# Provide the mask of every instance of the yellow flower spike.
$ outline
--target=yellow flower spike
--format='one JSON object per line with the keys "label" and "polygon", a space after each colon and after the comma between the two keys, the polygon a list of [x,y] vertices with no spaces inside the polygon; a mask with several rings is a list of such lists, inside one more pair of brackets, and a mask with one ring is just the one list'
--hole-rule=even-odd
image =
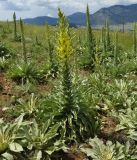
{"label": "yellow flower spike", "polygon": [[69,25],[64,15],[59,8],[58,12],[59,20],[59,31],[57,39],[57,43],[56,50],[58,54],[59,57],[63,60],[68,59],[73,53],[73,48],[71,40],[72,40],[69,34]]}

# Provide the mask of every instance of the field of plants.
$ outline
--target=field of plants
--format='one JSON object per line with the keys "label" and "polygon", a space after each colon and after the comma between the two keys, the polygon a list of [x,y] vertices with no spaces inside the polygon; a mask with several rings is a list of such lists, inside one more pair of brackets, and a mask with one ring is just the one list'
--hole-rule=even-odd
{"label": "field of plants", "polygon": [[93,30],[91,26],[89,9],[87,5],[87,12],[86,27],[80,28],[70,28],[67,20],[62,11],[58,8],[58,25],[53,27],[46,24],[42,26],[28,25],[24,24],[22,20],[17,21],[15,12],[13,15],[13,22],[1,22],[0,25],[0,160],[137,160],[137,43],[136,24],[133,25],[133,32],[127,32],[111,31],[108,20],[101,30]]}

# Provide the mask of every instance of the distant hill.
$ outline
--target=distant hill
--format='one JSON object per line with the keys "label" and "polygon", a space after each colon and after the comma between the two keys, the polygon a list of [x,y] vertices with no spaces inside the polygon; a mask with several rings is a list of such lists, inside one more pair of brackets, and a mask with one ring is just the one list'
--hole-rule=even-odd
{"label": "distant hill", "polygon": [[[98,11],[92,15],[91,16],[91,20],[93,25],[103,25],[106,19],[108,19],[108,20],[111,25],[122,24],[123,22],[128,23],[137,22],[137,4],[133,4],[131,5],[115,5],[107,8],[103,8]],[[50,25],[56,25],[57,23],[57,18],[50,17],[46,16],[41,16],[43,17],[40,17],[24,19],[24,22],[28,24],[33,24],[42,25],[46,23],[47,23]],[[84,26],[86,21],[86,15],[85,13],[77,12],[73,14],[69,16],[68,15],[68,19],[70,23],[73,27],[78,26]]]}
{"label": "distant hill", "polygon": [[57,18],[54,18],[46,16],[42,16],[42,17],[31,18],[25,19],[23,21],[28,24],[33,24],[42,25],[46,23],[50,24],[51,25],[56,25],[57,23]]}
{"label": "distant hill", "polygon": [[[43,24],[47,23],[48,23],[48,24],[53,26],[57,25],[57,23],[58,19],[56,18],[54,18],[46,16],[42,16],[42,17],[31,18],[25,19],[23,21],[28,24],[45,25]],[[76,29],[77,25],[77,24],[70,22],[70,26],[73,27],[75,27]]]}
{"label": "distant hill", "polygon": [[98,11],[91,16],[93,24],[96,25],[98,25],[103,24],[106,19],[108,19],[109,23],[113,25],[114,24],[119,24],[123,23],[124,20],[125,23],[129,23],[136,22],[137,20],[137,4],[133,4],[131,5],[126,6],[122,5],[117,5],[106,8],[103,8]]}

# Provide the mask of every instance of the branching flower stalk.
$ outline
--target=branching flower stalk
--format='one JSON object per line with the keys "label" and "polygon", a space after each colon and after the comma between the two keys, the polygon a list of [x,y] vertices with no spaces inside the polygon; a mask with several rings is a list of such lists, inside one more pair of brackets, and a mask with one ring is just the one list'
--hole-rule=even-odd
{"label": "branching flower stalk", "polygon": [[118,61],[118,32],[116,32],[115,35],[115,39],[114,52],[114,64],[117,65]]}
{"label": "branching flower stalk", "polygon": [[48,24],[46,24],[47,39],[48,47],[49,56],[50,60],[50,67],[51,73],[54,78],[57,76],[57,69],[58,71],[57,66],[57,65],[55,61],[55,57],[53,52],[53,48],[54,49],[50,39],[50,33],[49,35],[50,32]]}
{"label": "branching flower stalk", "polygon": [[101,32],[101,42],[103,45],[104,41],[104,27],[102,27]]}
{"label": "branching flower stalk", "polygon": [[86,13],[87,17],[87,47],[88,53],[90,57],[89,56],[90,62],[90,68],[94,68],[95,57],[96,49],[96,44],[95,40],[91,26],[90,18],[90,14],[88,5],[87,4],[87,9]]}
{"label": "branching flower stalk", "polygon": [[65,135],[63,136],[68,136],[72,135],[72,131],[67,128],[71,128],[67,118],[72,115],[73,118],[73,116],[71,112],[74,110],[75,103],[74,100],[74,96],[72,86],[72,79],[70,69],[70,60],[69,62],[71,55],[72,55],[74,50],[73,49],[71,39],[69,32],[69,25],[67,21],[65,16],[64,15],[59,8],[58,12],[59,20],[59,31],[57,41],[57,45],[56,50],[60,59],[62,66],[61,65],[62,69],[61,73],[62,75],[62,85],[63,105],[63,109],[61,115],[63,115],[67,121],[66,122],[64,125],[66,126],[66,130],[67,130]]}
{"label": "branching flower stalk", "polygon": [[136,57],[137,51],[137,41],[136,28],[136,24],[135,22],[134,27],[133,40],[133,46],[134,54]]}
{"label": "branching flower stalk", "polygon": [[70,68],[70,58],[74,51],[72,45],[71,38],[69,32],[69,25],[64,15],[61,11],[60,8],[58,12],[59,20],[59,30],[57,42],[57,52],[62,64],[62,72],[61,70],[62,76],[62,85],[63,105],[63,109],[61,115],[66,119],[62,120],[65,122],[64,125],[66,129],[66,132],[64,133],[64,137],[66,136],[71,137],[72,135],[73,130],[69,128],[73,127],[69,123],[69,118],[70,116],[73,120],[73,115],[72,113],[74,109],[75,111],[75,107],[74,96],[72,86],[72,80]]}
{"label": "branching flower stalk", "polygon": [[105,32],[106,34],[105,29],[106,28],[102,27],[101,34],[101,40],[103,47],[103,51],[105,54],[106,50],[106,39]]}
{"label": "branching flower stalk", "polygon": [[40,46],[41,44],[39,41],[37,34],[35,38],[36,42],[36,45]]}
{"label": "branching flower stalk", "polygon": [[106,43],[106,47],[107,51],[109,51],[111,47],[110,34],[110,32],[108,20],[106,20],[106,40],[105,38]]}
{"label": "branching flower stalk", "polygon": [[16,42],[17,38],[17,28],[16,17],[16,13],[14,12],[13,16],[14,28],[14,39]]}
{"label": "branching flower stalk", "polygon": [[63,71],[62,69],[63,81],[62,79],[63,92],[65,96],[65,102],[64,106],[65,106],[64,110],[64,114],[68,114],[73,107],[74,106],[74,102],[72,90],[72,81],[71,77],[69,61],[70,57],[73,53],[73,48],[70,35],[69,34],[69,25],[65,17],[61,11],[60,8],[58,12],[59,20],[59,31],[58,38],[57,43],[58,41],[57,47],[57,51],[58,55],[60,58],[63,64],[62,67]]}
{"label": "branching flower stalk", "polygon": [[[69,29],[69,25],[64,15],[61,11],[60,8],[58,12],[59,20],[59,30],[57,40],[57,45],[56,50],[60,59],[62,69],[60,73],[61,73],[62,77],[61,85],[62,89],[61,94],[61,98],[62,100],[60,105],[62,106],[58,116],[56,117],[57,121],[61,121],[62,123],[62,128],[60,132],[61,133],[61,137],[70,140],[74,139],[77,140],[84,139],[86,134],[86,139],[88,136],[91,137],[94,135],[96,126],[96,121],[94,115],[93,116],[94,113],[89,110],[87,106],[86,106],[85,110],[83,110],[84,104],[81,104],[81,98],[79,101],[79,97],[76,93],[76,89],[74,83],[72,79],[71,68],[71,55],[74,55],[74,51],[72,43],[72,39],[70,36]],[[83,123],[83,118],[87,122]]]}
{"label": "branching flower stalk", "polygon": [[10,32],[10,27],[8,19],[7,20],[7,31]]}
{"label": "branching flower stalk", "polygon": [[80,46],[80,48],[82,44],[82,40],[80,34],[81,36],[81,31],[79,31],[78,36],[78,43]]}
{"label": "branching flower stalk", "polygon": [[22,19],[20,19],[21,35],[22,43],[23,51],[23,55],[24,63],[27,64],[27,59],[26,46],[25,38],[24,33],[24,27]]}

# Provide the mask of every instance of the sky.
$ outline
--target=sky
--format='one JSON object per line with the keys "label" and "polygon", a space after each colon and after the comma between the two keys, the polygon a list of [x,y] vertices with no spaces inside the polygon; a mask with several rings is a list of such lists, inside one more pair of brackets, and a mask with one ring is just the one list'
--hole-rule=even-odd
{"label": "sky", "polygon": [[7,19],[11,20],[12,19],[12,15],[15,10],[18,19],[19,18],[28,18],[40,16],[45,16],[56,17],[57,15],[57,8],[59,7],[63,10],[66,15],[69,15],[76,12],[85,12],[86,6],[88,3],[92,14],[101,8],[106,7],[112,6],[110,5],[120,4],[125,5],[137,3],[137,0],[0,0],[0,20],[7,20]]}

